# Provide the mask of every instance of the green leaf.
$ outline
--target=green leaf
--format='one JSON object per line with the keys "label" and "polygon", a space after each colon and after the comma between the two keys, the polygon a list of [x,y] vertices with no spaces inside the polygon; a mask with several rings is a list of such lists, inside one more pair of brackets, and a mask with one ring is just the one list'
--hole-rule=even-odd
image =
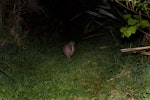
{"label": "green leaf", "polygon": [[121,34],[122,33],[126,32],[127,28],[128,27],[121,27],[120,30]]}
{"label": "green leaf", "polygon": [[137,26],[131,26],[127,29],[127,33],[128,32],[131,34],[135,34],[136,30],[137,30]]}
{"label": "green leaf", "polygon": [[120,32],[123,33],[123,38],[124,36],[128,38],[131,36],[131,35],[136,33],[137,27],[138,26],[131,26],[129,27],[124,27],[120,28]]}
{"label": "green leaf", "polygon": [[128,25],[134,25],[138,22],[136,21],[138,20],[131,18],[129,19],[128,20]]}
{"label": "green leaf", "polygon": [[124,36],[129,38],[131,36],[131,32],[128,31],[128,27],[122,27],[121,29],[120,27],[120,32],[123,33],[122,37],[124,37]]}
{"label": "green leaf", "polygon": [[130,18],[131,18],[131,14],[125,14],[127,15],[123,15],[123,18],[127,20]]}
{"label": "green leaf", "polygon": [[136,24],[137,28],[138,28],[142,25],[139,23]]}
{"label": "green leaf", "polygon": [[143,28],[150,27],[150,24],[148,20],[143,20],[140,22],[140,26]]}
{"label": "green leaf", "polygon": [[127,31],[123,34],[123,35],[128,38],[131,36],[131,33]]}

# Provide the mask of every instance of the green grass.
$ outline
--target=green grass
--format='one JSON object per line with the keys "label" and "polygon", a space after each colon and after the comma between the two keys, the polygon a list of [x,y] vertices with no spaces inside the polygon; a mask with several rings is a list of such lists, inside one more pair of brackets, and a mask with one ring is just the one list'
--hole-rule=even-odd
{"label": "green grass", "polygon": [[[71,61],[67,60],[62,53],[63,40],[54,41],[43,38],[27,38],[23,45],[19,47],[14,44],[8,44],[4,46],[0,47],[0,70],[9,76],[7,76],[0,72],[0,100],[150,100],[150,58],[146,56],[136,55],[129,53],[121,53],[119,48],[127,47],[132,44],[122,45],[118,45],[111,36],[109,37],[102,36],[102,37],[95,38],[83,41],[77,42],[77,49]],[[101,46],[108,46],[108,48],[100,49]]]}

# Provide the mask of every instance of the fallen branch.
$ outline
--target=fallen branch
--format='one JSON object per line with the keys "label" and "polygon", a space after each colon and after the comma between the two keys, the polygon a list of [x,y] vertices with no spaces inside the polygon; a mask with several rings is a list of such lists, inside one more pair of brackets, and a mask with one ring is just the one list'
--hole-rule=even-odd
{"label": "fallen branch", "polygon": [[137,51],[150,49],[150,46],[144,46],[146,47],[142,47],[130,48],[121,49],[121,52],[126,52]]}

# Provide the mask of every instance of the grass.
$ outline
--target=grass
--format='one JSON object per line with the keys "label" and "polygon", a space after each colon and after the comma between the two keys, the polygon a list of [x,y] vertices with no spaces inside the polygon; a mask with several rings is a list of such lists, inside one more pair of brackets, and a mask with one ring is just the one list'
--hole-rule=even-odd
{"label": "grass", "polygon": [[[150,58],[146,56],[136,55],[129,53],[121,53],[119,48],[128,47],[133,44],[118,45],[111,36],[104,36],[82,41],[77,43],[77,49],[71,61],[67,60],[62,53],[63,40],[55,41],[49,40],[46,38],[35,38],[30,37],[26,39],[26,40],[22,46],[17,46],[14,44],[8,44],[0,47],[0,70],[6,74],[0,73],[0,100],[150,100]],[[100,47],[108,47],[104,49],[100,49]]]}

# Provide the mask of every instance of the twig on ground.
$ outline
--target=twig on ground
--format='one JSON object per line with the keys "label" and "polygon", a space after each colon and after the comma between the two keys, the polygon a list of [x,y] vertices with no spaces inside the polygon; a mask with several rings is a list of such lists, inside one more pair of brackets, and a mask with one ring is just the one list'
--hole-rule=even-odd
{"label": "twig on ground", "polygon": [[144,46],[146,47],[142,47],[130,48],[121,49],[121,52],[126,52],[137,51],[150,49],[150,46]]}

